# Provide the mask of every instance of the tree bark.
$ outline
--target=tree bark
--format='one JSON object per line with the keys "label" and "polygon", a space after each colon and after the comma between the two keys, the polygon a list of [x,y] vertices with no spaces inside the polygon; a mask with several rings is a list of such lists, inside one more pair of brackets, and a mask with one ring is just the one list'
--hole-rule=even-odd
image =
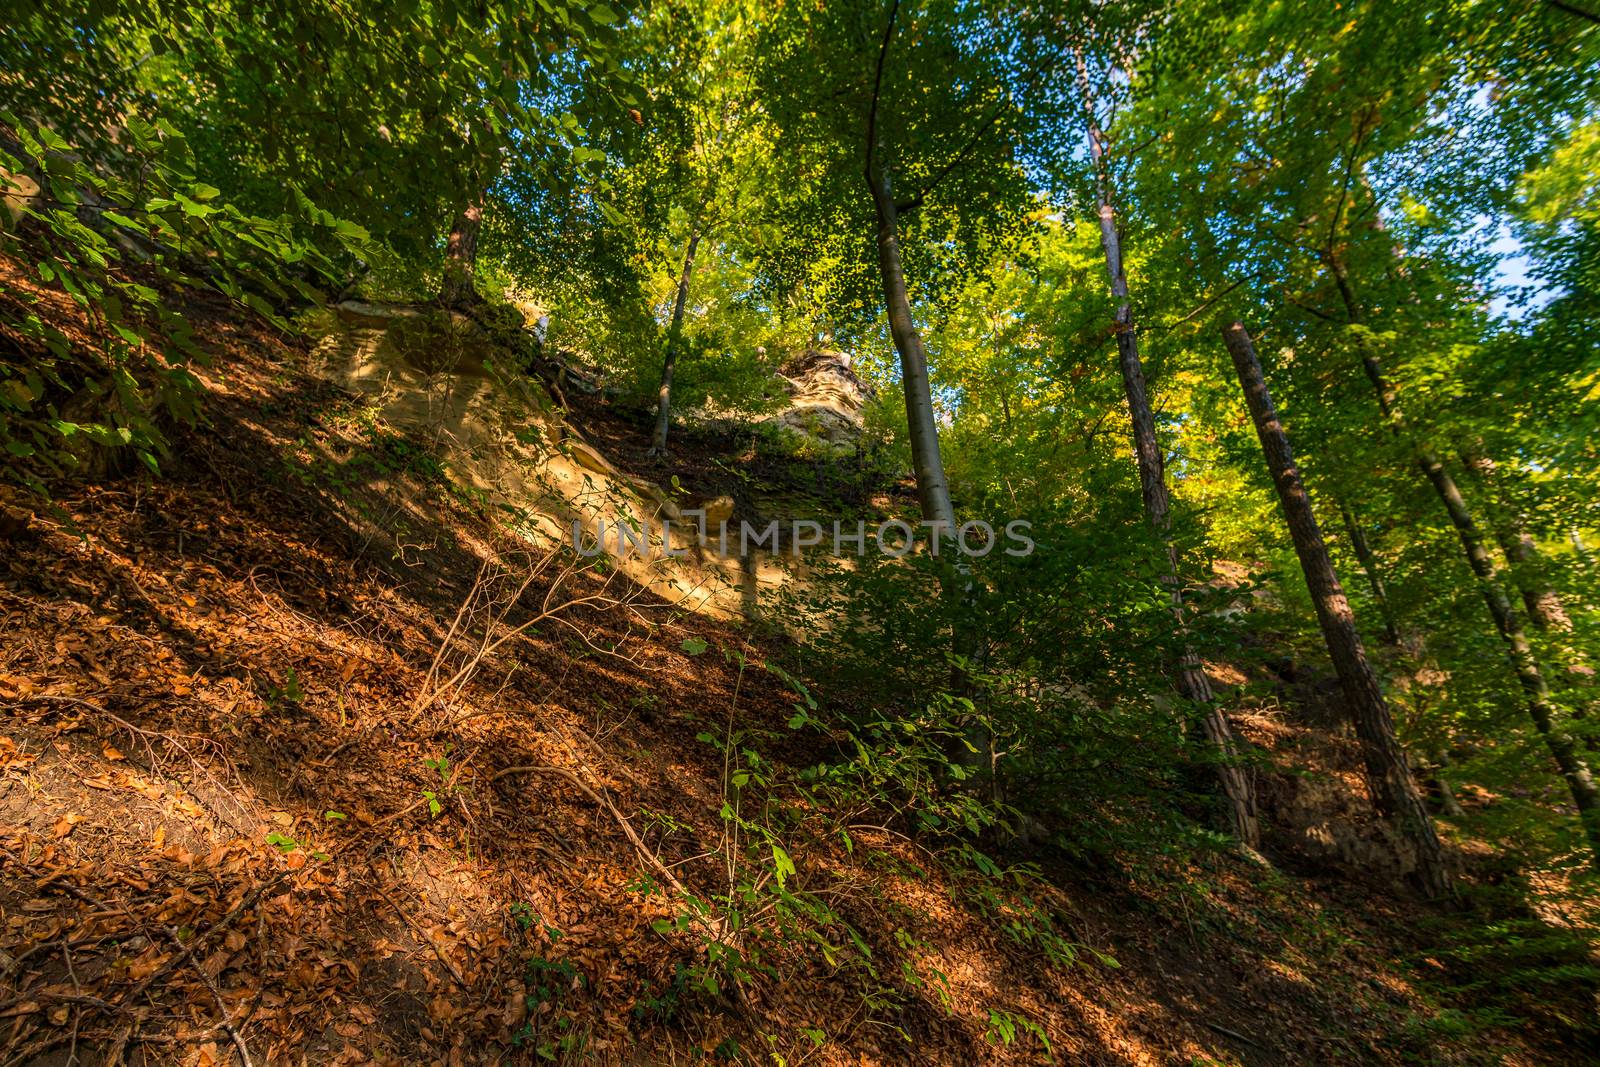
{"label": "tree bark", "polygon": [[691,232],[676,293],[658,392],[658,403],[655,429],[649,454],[658,457],[666,456],[671,414],[671,393],[676,361],[681,343],[682,329],[688,293],[695,263],[696,252],[700,237],[699,232]]}
{"label": "tree bark", "polygon": [[1482,452],[1481,446],[1462,447],[1458,454],[1463,466],[1485,492],[1491,504],[1489,509],[1493,534],[1507,561],[1510,578],[1520,595],[1530,621],[1541,631],[1570,631],[1572,624],[1559,597],[1545,579],[1536,543],[1522,526],[1513,509],[1509,511],[1498,484],[1500,477],[1495,461]]}
{"label": "tree bark", "polygon": [[925,348],[911,311],[898,240],[899,208],[894,198],[890,162],[885,158],[878,118],[884,69],[897,28],[899,0],[892,0],[879,50],[865,133],[864,178],[873,203],[877,226],[876,240],[881,278],[892,341],[899,357],[908,423],[908,431],[920,509],[925,521],[947,523],[954,528],[954,513],[939,446]]}
{"label": "tree bark", "polygon": [[[1548,639],[1571,632],[1573,624],[1558,593],[1550,586],[1535,540],[1523,527],[1515,507],[1508,505],[1502,493],[1501,477],[1495,462],[1485,454],[1477,442],[1460,450],[1461,463],[1489,498],[1492,529],[1506,559],[1511,582],[1519,593],[1532,626],[1548,640],[1543,647],[1563,660],[1565,678],[1558,677],[1558,688],[1570,702],[1572,722],[1592,720],[1599,709],[1591,693],[1578,692],[1592,673],[1580,649],[1565,641]],[[1585,729],[1579,733],[1583,748],[1592,755],[1600,751],[1600,737]]]}
{"label": "tree bark", "polygon": [[1342,521],[1384,622],[1384,642],[1392,646],[1399,645],[1399,634],[1397,624],[1375,556],[1357,518],[1348,506],[1341,501],[1339,505]]}
{"label": "tree bark", "polygon": [[[880,277],[891,336],[899,359],[919,508],[925,523],[935,524],[935,539],[957,528],[948,482],[942,460],[925,347],[912,313],[899,246],[900,207],[894,197],[891,162],[885,155],[879,119],[883,73],[896,30],[900,0],[892,0],[879,50],[865,134],[863,176],[874,206]],[[940,581],[952,622],[952,649],[955,659],[951,666],[950,692],[979,702],[984,697],[972,678],[972,667],[983,658],[982,633],[971,611],[975,589],[969,566],[958,557],[953,567],[945,567]],[[979,787],[997,801],[1001,799],[1001,780],[994,771],[995,751],[993,734],[977,715],[967,719],[963,728],[966,744],[952,745],[952,763],[962,763],[974,772]]]}
{"label": "tree bark", "polygon": [[[1526,711],[1566,783],[1591,846],[1592,862],[1600,867],[1600,790],[1572,735],[1563,726],[1519,615],[1515,612],[1476,523],[1454,479],[1437,455],[1419,441],[1412,441],[1413,459],[1444,505],[1506,651],[1524,697]],[[1395,391],[1384,377],[1377,357],[1364,342],[1360,345],[1363,369],[1374,390],[1381,415],[1397,439],[1407,439],[1407,425],[1396,405]],[[1330,255],[1329,263],[1352,325],[1361,325],[1362,316],[1341,263]]]}
{"label": "tree bark", "polygon": [[1431,772],[1427,784],[1438,793],[1441,811],[1449,818],[1461,818],[1465,813],[1457,799],[1447,777],[1450,762],[1447,751],[1441,749],[1435,755]]}
{"label": "tree bark", "polygon": [[1155,429],[1132,314],[1109,177],[1103,153],[1103,137],[1096,118],[1084,60],[1080,50],[1076,57],[1091,158],[1096,172],[1102,245],[1115,305],[1115,330],[1120,368],[1129,407],[1133,442],[1145,512],[1165,550],[1167,566],[1163,582],[1167,589],[1177,629],[1185,637],[1175,678],[1181,695],[1203,708],[1202,730],[1219,755],[1218,771],[1233,830],[1239,841],[1254,849],[1259,843],[1259,824],[1253,785],[1243,769],[1237,765],[1238,749],[1225,715],[1216,704],[1214,693],[1201,663],[1187,639],[1177,551],[1171,532],[1170,501],[1164,475],[1164,458]]}
{"label": "tree bark", "polygon": [[[887,167],[874,163],[878,153],[869,154],[867,177],[878,222],[877,243],[881,278],[890,330],[900,362],[915,480],[921,514],[926,522],[939,524],[942,531],[956,530],[953,504],[941,456],[925,348],[913,318],[898,245],[898,215]],[[981,634],[968,614],[974,586],[966,564],[959,562],[942,580],[953,621],[952,648],[959,661],[951,667],[951,692],[970,698],[977,698],[968,668],[961,662],[974,663],[980,656]],[[973,769],[986,791],[998,799],[999,778],[985,769],[992,766],[993,738],[974,720],[965,729],[967,744],[952,749],[952,759]]]}
{"label": "tree bark", "polygon": [[887,167],[878,162],[869,165],[867,177],[877,220],[877,246],[881,280],[891,335],[900,362],[913,464],[920,507],[924,520],[954,525],[953,507],[941,455],[924,343],[912,315],[898,242],[898,212]]}
{"label": "tree bark", "polygon": [[457,215],[452,224],[447,241],[440,301],[447,308],[467,308],[479,302],[480,298],[475,287],[475,277],[478,242],[485,197],[480,191]]}
{"label": "tree bark", "polygon": [[1449,896],[1451,883],[1437,835],[1397,738],[1390,710],[1362,645],[1353,614],[1333,566],[1318,523],[1294,460],[1288,437],[1277,414],[1250,337],[1241,323],[1234,322],[1223,330],[1224,342],[1231,356],[1311,595],[1325,642],[1347,700],[1351,718],[1361,744],[1370,792],[1379,813],[1394,821],[1417,855],[1419,881],[1429,897]]}

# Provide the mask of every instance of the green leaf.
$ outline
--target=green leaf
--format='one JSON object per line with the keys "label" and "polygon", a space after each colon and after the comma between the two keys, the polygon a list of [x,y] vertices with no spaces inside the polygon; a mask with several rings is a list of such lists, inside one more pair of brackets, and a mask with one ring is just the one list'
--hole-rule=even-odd
{"label": "green leaf", "polygon": [[37,132],[39,142],[45,149],[50,151],[65,152],[71,150],[71,144],[53,130],[46,127],[40,127]]}
{"label": "green leaf", "polygon": [[687,654],[691,656],[697,656],[705,652],[708,647],[707,641],[697,637],[691,637],[683,640],[680,645],[681,649]]}
{"label": "green leaf", "polygon": [[796,868],[789,854],[775,842],[772,846],[772,852],[774,864],[774,876],[780,888],[784,887],[788,877],[796,873]]}

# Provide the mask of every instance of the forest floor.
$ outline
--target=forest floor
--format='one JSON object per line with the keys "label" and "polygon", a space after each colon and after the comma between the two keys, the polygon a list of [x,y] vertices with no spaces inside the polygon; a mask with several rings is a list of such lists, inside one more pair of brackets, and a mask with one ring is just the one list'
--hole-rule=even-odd
{"label": "forest floor", "polygon": [[[212,349],[203,428],[175,431],[176,450],[157,479],[125,472],[57,488],[58,514],[9,489],[0,504],[32,520],[0,541],[0,1064],[295,1064],[539,1062],[688,1063],[727,1060],[821,1064],[1321,1064],[1594,1062],[1562,1021],[1594,1012],[1584,999],[1529,1007],[1521,1022],[1483,1022],[1452,963],[1429,956],[1452,915],[1269,835],[1266,867],[1224,850],[1090,869],[1041,852],[1047,907],[1082,950],[1073,964],[1050,964],[871,811],[854,816],[855,849],[814,844],[795,855],[796,884],[816,888],[872,949],[877,978],[839,971],[797,945],[771,948],[768,974],[737,992],[693,992],[674,980],[702,951],[691,935],[655,928],[675,910],[642,886],[672,876],[709,892],[721,875],[722,755],[696,735],[730,723],[779,735],[766,754],[784,775],[816,761],[819,744],[783,727],[796,697],[778,677],[717,653],[734,649],[759,662],[772,648],[738,628],[680,612],[582,573],[543,572],[524,599],[577,603],[482,661],[462,687],[426,703],[435,656],[489,556],[516,553],[472,495],[454,489],[418,444],[363,418],[359,401],[308,375],[299,345],[198,300],[191,313]],[[1324,780],[1357,790],[1347,743],[1296,720],[1292,710],[1248,716],[1243,730],[1265,748],[1317,754]],[[41,313],[79,331],[70,306],[41,292]],[[5,288],[28,288],[13,266],[3,266]]]}

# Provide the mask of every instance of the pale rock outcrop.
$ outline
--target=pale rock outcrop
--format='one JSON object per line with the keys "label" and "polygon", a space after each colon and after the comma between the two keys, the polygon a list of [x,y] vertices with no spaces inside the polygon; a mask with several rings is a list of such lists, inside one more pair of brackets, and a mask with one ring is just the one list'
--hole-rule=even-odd
{"label": "pale rock outcrop", "polygon": [[863,430],[865,408],[876,396],[875,389],[854,372],[850,355],[845,353],[813,349],[802,352],[783,365],[781,374],[790,398],[788,406],[767,420],[818,448],[834,453],[854,451]]}
{"label": "pale rock outcrop", "polygon": [[[408,307],[348,301],[336,306],[336,326],[313,350],[312,371],[370,400],[384,422],[427,439],[454,479],[478,490],[486,500],[516,515],[519,531],[539,544],[570,543],[575,522],[586,546],[592,546],[599,525],[650,525],[654,549],[648,558],[618,548],[608,537],[607,551],[627,576],[674,604],[722,617],[753,616],[768,597],[791,580],[798,562],[755,550],[748,559],[722,558],[716,550],[715,524],[733,513],[731,497],[700,502],[713,518],[710,535],[703,540],[695,523],[682,521],[681,503],[657,484],[620,470],[565,422],[542,385],[524,375],[503,373],[500,363],[506,356],[471,318]],[[672,557],[665,556],[660,542],[663,519],[672,522]]]}

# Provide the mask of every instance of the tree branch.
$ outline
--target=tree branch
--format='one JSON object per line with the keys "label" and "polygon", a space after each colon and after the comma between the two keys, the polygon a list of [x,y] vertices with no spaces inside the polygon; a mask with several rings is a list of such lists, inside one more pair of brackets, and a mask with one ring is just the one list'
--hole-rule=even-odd
{"label": "tree branch", "polygon": [[1191,320],[1227,296],[1242,285],[1248,282],[1259,279],[1262,275],[1256,274],[1250,274],[1241,277],[1219,292],[1208,298],[1184,316],[1175,321],[1160,328],[1160,332],[1164,334]]}
{"label": "tree branch", "polygon": [[[1011,100],[1011,94],[1002,92],[988,117],[974,132],[956,156],[945,164],[911,201],[913,207],[920,206],[923,202],[955,168],[963,163],[981,138],[998,120],[1007,102]],[[1059,53],[1035,70],[1024,89],[1030,89],[1046,74],[1053,69],[1061,57]]]}
{"label": "tree branch", "polygon": [[876,187],[874,168],[878,136],[877,121],[881,90],[881,84],[887,56],[895,30],[900,0],[892,0],[888,18],[879,51],[867,124],[866,139],[865,174],[869,185]]}
{"label": "tree branch", "polygon": [[1600,16],[1594,13],[1563,0],[1545,0],[1549,5],[1558,9],[1595,24],[1600,24]]}

